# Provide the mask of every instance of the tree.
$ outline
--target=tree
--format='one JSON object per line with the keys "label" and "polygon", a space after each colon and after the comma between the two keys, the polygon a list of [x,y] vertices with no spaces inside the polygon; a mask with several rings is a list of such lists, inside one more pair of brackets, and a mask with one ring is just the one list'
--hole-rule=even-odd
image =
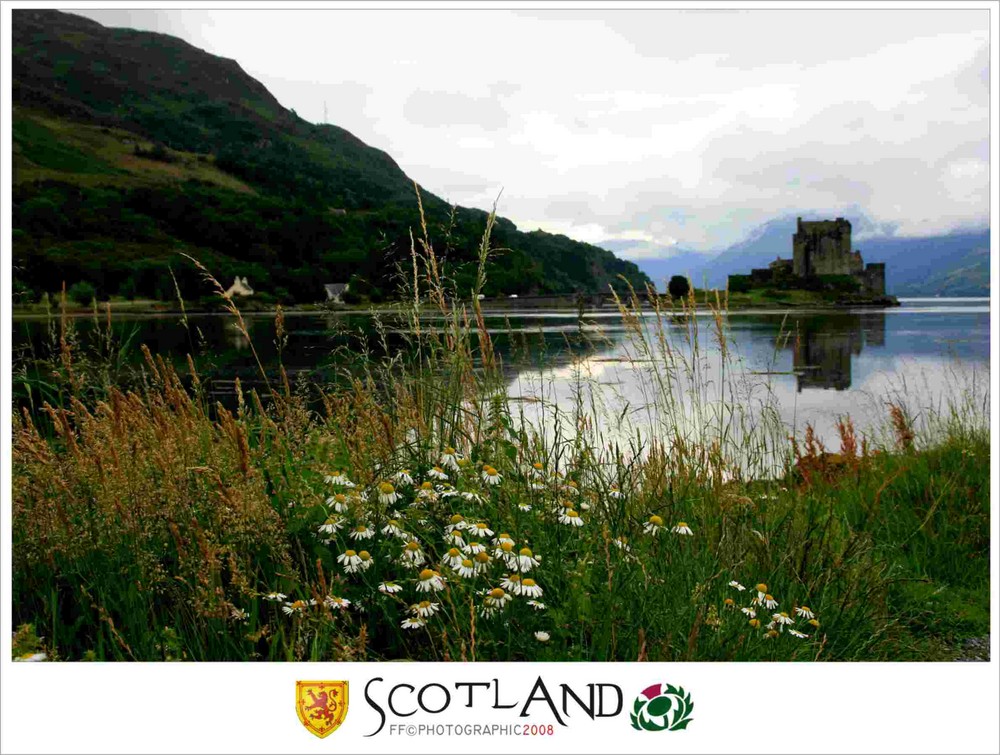
{"label": "tree", "polygon": [[669,281],[668,286],[668,291],[671,297],[676,298],[684,298],[690,293],[690,284],[686,277],[679,275],[673,275]]}
{"label": "tree", "polygon": [[90,304],[96,296],[96,289],[92,284],[86,281],[80,281],[75,283],[68,289],[67,294],[68,298],[80,305],[85,306]]}

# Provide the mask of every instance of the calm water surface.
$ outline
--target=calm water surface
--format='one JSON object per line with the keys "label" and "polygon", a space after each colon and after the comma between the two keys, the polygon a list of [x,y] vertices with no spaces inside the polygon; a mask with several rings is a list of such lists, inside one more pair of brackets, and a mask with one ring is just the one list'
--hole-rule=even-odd
{"label": "calm water surface", "polygon": [[[509,394],[518,400],[530,422],[555,408],[570,409],[580,399],[635,427],[653,428],[664,419],[649,413],[650,397],[670,394],[677,409],[671,418],[717,416],[721,406],[735,402],[751,413],[761,405],[772,405],[789,431],[801,432],[807,421],[830,443],[836,418],[849,414],[860,428],[875,426],[884,418],[887,397],[901,396],[918,412],[943,403],[964,391],[984,395],[988,389],[990,348],[989,299],[904,299],[900,308],[819,312],[747,312],[730,314],[728,343],[733,358],[724,366],[708,313],[696,315],[696,321],[670,321],[667,328],[675,379],[668,380],[662,356],[650,363],[616,312],[519,312],[488,315],[487,324],[503,359]],[[155,353],[179,360],[191,351],[218,396],[225,400],[235,378],[252,385],[259,377],[246,341],[227,316],[191,315],[188,329],[175,315],[114,318],[115,335],[135,347],[144,342]],[[368,314],[287,314],[282,360],[290,374],[323,381],[332,379],[349,354],[368,348],[374,355],[407,347],[405,337],[388,317],[381,335]],[[43,320],[25,319],[14,321],[15,360],[46,352],[49,325]],[[248,317],[251,337],[267,369],[276,369],[278,352],[272,316]],[[75,321],[82,342],[94,324],[86,317]],[[698,331],[698,358],[693,355],[687,336]]]}

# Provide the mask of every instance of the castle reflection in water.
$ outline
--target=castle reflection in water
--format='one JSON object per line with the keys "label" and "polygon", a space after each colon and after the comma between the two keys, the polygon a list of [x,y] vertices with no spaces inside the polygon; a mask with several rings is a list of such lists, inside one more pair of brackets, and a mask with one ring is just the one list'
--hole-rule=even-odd
{"label": "castle reflection in water", "polygon": [[797,390],[810,389],[825,389],[846,390],[852,385],[852,360],[865,346],[874,347],[885,346],[885,312],[873,310],[869,312],[817,314],[791,318],[785,327],[792,331],[786,345],[793,351],[793,369],[797,377]]}

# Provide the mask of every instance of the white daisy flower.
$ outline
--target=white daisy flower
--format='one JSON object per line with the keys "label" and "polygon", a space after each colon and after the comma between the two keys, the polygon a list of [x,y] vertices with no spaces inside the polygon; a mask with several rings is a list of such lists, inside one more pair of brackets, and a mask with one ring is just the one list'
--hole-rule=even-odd
{"label": "white daisy flower", "polygon": [[620,499],[623,497],[623,493],[620,490],[617,485],[612,485],[610,490],[608,494],[610,498],[615,499]]}
{"label": "white daisy flower", "polygon": [[475,503],[483,503],[483,498],[477,493],[469,491],[464,491],[459,494],[465,501]]}
{"label": "white daisy flower", "polygon": [[463,560],[463,555],[461,549],[452,546],[446,554],[442,562],[446,566],[453,569],[458,569]]}
{"label": "white daisy flower", "polygon": [[356,526],[349,535],[350,538],[356,540],[365,540],[372,539],[375,534],[374,529],[368,524],[363,523]]}
{"label": "white daisy flower", "polygon": [[339,516],[334,515],[327,518],[322,525],[318,526],[318,532],[322,534],[332,534],[343,527],[343,518]]}
{"label": "white daisy flower", "polygon": [[492,608],[502,608],[508,604],[513,598],[502,588],[494,588],[487,594],[484,600],[485,605]]}
{"label": "white daisy flower", "polygon": [[525,603],[529,606],[538,611],[542,611],[546,609],[546,605],[539,601],[533,600],[529,600]]}
{"label": "white daisy flower", "polygon": [[338,493],[327,498],[325,503],[329,506],[333,507],[335,512],[341,514],[346,513],[349,506],[349,502],[347,496],[342,493]]}
{"label": "white daisy flower", "polygon": [[353,486],[353,484],[345,474],[338,470],[324,477],[324,482],[329,485],[349,486]]}
{"label": "white daisy flower", "polygon": [[413,540],[405,545],[401,554],[401,559],[404,563],[415,566],[423,565],[425,558],[420,545],[417,541]]}
{"label": "white daisy flower", "polygon": [[544,470],[544,465],[540,462],[535,462],[527,469],[527,473],[530,478],[537,479],[543,479],[545,475]]}
{"label": "white daisy flower", "polygon": [[287,597],[285,594],[278,592],[271,592],[264,596],[266,600],[273,601],[283,601]]}
{"label": "white daisy flower", "polygon": [[687,523],[682,521],[680,522],[671,529],[672,532],[679,535],[692,536],[693,532]]}
{"label": "white daisy flower", "polygon": [[283,605],[282,610],[286,615],[300,614],[305,612],[309,606],[309,602],[302,600],[297,600],[293,602],[287,602]]}
{"label": "white daisy flower", "polygon": [[475,573],[478,575],[487,571],[491,563],[491,558],[488,553],[482,551],[474,554],[472,559],[474,564]]}
{"label": "white daisy flower", "polygon": [[438,480],[449,480],[448,476],[442,468],[437,465],[427,472],[428,477]]}
{"label": "white daisy flower", "polygon": [[498,471],[493,467],[489,465],[484,465],[482,469],[482,481],[488,485],[494,486],[499,484],[502,478]]}
{"label": "white daisy flower", "polygon": [[548,642],[550,639],[550,633],[543,631],[536,631],[534,634],[535,638],[540,642]]}
{"label": "white daisy flower", "polygon": [[492,541],[493,545],[499,545],[503,543],[509,543],[512,547],[515,543],[508,533],[501,533],[496,537]]}
{"label": "white daisy flower", "polygon": [[751,619],[756,618],[756,612],[753,608],[749,607],[741,607],[741,611]]}
{"label": "white daisy flower", "polygon": [[759,604],[763,602],[768,590],[768,586],[764,583],[758,583],[755,587],[757,594],[755,601]]}
{"label": "white daisy flower", "polygon": [[478,541],[470,541],[464,548],[465,552],[473,555],[487,551],[486,550],[486,546]]}
{"label": "white daisy flower", "polygon": [[248,615],[247,611],[239,608],[233,607],[231,610],[231,618],[238,621],[245,621],[248,619]]}
{"label": "white daisy flower", "polygon": [[789,629],[789,634],[797,638],[806,639],[810,636],[794,629]]}
{"label": "white daisy flower", "polygon": [[445,582],[442,576],[436,571],[429,569],[423,569],[420,574],[418,583],[416,587],[418,592],[437,592],[445,589]]}
{"label": "white daisy flower", "polygon": [[390,519],[381,529],[382,534],[388,536],[401,538],[405,538],[407,534],[401,527],[401,522],[397,519]]}
{"label": "white daisy flower", "polygon": [[351,605],[351,601],[345,598],[344,598],[331,595],[324,598],[324,604],[328,607],[334,610],[344,610]]}
{"label": "white daisy flower", "polygon": [[436,486],[436,489],[441,499],[447,499],[453,497],[460,496],[460,492],[448,483]]}
{"label": "white daisy flower", "polygon": [[443,451],[439,461],[440,466],[453,469],[458,472],[459,468],[459,456],[455,448],[447,445]]}
{"label": "white daisy flower", "polygon": [[769,594],[765,594],[762,604],[769,610],[772,610],[780,604]]}
{"label": "white daisy flower", "polygon": [[514,544],[510,542],[501,542],[493,551],[493,555],[496,559],[504,561],[509,566],[507,567],[512,568],[516,558],[514,550]]}
{"label": "white daisy flower", "polygon": [[738,591],[743,592],[746,588],[737,581],[733,580],[728,583],[728,586],[732,587]]}
{"label": "white daisy flower", "polygon": [[798,606],[794,609],[797,616],[807,619],[815,619],[815,615],[808,606]]}
{"label": "white daisy flower", "polygon": [[337,557],[337,562],[342,564],[344,572],[348,574],[355,573],[361,570],[360,566],[362,560],[356,551],[349,549]]}
{"label": "white daisy flower", "polygon": [[524,573],[539,565],[540,561],[528,547],[520,549],[517,555],[512,557],[514,565],[512,568],[516,568],[520,572]]}
{"label": "white daisy flower", "polygon": [[568,480],[562,487],[562,491],[565,493],[576,496],[580,493],[578,485],[575,480]]}
{"label": "white daisy flower", "polygon": [[515,573],[507,576],[501,581],[501,587],[506,590],[516,595],[520,595],[521,593],[522,585],[521,576]]}
{"label": "white daisy flower", "polygon": [[401,499],[400,494],[396,492],[394,487],[389,481],[384,481],[378,485],[377,491],[379,502],[383,505],[390,505],[394,504]]}
{"label": "white daisy flower", "polygon": [[448,544],[454,547],[461,548],[465,548],[465,540],[463,535],[460,530],[456,530],[444,536],[444,541]]}
{"label": "white daisy flower", "polygon": [[403,469],[396,473],[393,478],[397,484],[405,486],[412,486],[414,482],[409,469]]}
{"label": "white daisy flower", "polygon": [[464,530],[468,526],[467,523],[462,515],[456,513],[451,516],[448,523],[445,527],[445,532],[450,533],[456,531]]}
{"label": "white daisy flower", "polygon": [[612,543],[618,547],[621,550],[625,551],[626,553],[631,552],[631,547],[628,542],[626,537],[617,537],[612,540]]}
{"label": "white daisy flower", "polygon": [[538,481],[534,481],[530,483],[529,488],[534,491],[542,491],[546,489],[546,487],[544,483]]}
{"label": "white daisy flower", "polygon": [[789,625],[794,624],[794,620],[788,614],[784,612],[772,614],[772,619],[779,625]]}
{"label": "white daisy flower", "polygon": [[438,498],[438,494],[433,488],[433,484],[428,481],[424,481],[417,492],[417,499],[421,501],[436,501]]}
{"label": "white daisy flower", "polygon": [[366,571],[374,564],[374,560],[370,553],[365,550],[360,550],[357,555],[361,560],[358,566],[361,572]]}
{"label": "white daisy flower", "polygon": [[411,613],[421,618],[429,618],[438,612],[440,605],[436,603],[426,600],[410,606]]}
{"label": "white daisy flower", "polygon": [[567,509],[559,516],[558,521],[563,524],[581,528],[584,524],[582,519],[576,511],[572,509]]}
{"label": "white daisy flower", "polygon": [[532,505],[525,503],[520,503],[516,505],[520,511],[525,512],[530,512],[532,509]]}
{"label": "white daisy flower", "polygon": [[462,559],[461,562],[455,570],[459,577],[466,578],[472,578],[476,574],[474,562],[470,559]]}
{"label": "white daisy flower", "polygon": [[421,619],[408,617],[401,621],[401,628],[409,630],[414,630],[419,629],[425,626],[426,622]]}
{"label": "white daisy flower", "polygon": [[395,594],[399,592],[404,588],[398,584],[391,581],[383,581],[378,586],[378,590],[385,594]]}
{"label": "white daisy flower", "polygon": [[15,662],[42,662],[47,659],[47,655],[44,653],[38,652],[40,653],[27,653],[13,659]]}
{"label": "white daisy flower", "polygon": [[647,534],[656,535],[664,529],[664,521],[659,515],[651,515],[647,521],[643,526],[643,531]]}
{"label": "white daisy flower", "polygon": [[521,581],[520,589],[517,594],[529,597],[530,598],[538,598],[542,596],[543,592],[542,588],[531,578],[526,578]]}
{"label": "white daisy flower", "polygon": [[481,522],[468,526],[466,529],[467,534],[471,537],[476,537],[484,539],[487,538],[492,537],[494,533],[485,523]]}

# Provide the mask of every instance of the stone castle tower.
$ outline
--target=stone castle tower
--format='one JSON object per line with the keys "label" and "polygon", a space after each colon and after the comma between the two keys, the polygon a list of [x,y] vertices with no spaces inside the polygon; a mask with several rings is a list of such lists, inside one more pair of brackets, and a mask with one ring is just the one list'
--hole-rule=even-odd
{"label": "stone castle tower", "polygon": [[850,276],[857,278],[868,294],[885,295],[885,274],[884,263],[871,263],[866,266],[859,251],[852,251],[851,222],[839,217],[834,220],[810,221],[803,222],[799,216],[796,232],[793,236],[793,256],[792,265],[794,275],[802,278],[827,275]]}

